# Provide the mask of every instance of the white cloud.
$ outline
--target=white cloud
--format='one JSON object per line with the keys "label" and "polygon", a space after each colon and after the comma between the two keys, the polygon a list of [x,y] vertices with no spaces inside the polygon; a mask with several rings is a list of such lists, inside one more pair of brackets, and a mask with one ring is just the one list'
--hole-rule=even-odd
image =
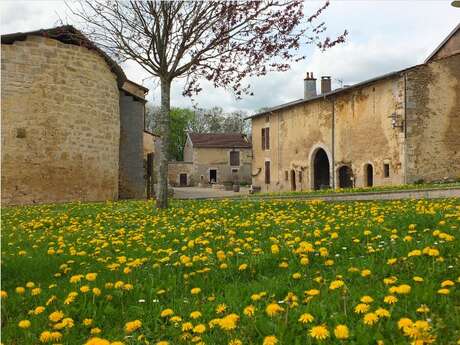
{"label": "white cloud", "polygon": [[[239,109],[252,112],[262,107],[273,106],[300,98],[303,94],[303,78],[307,71],[313,71],[319,80],[320,75],[331,75],[336,87],[338,78],[345,84],[350,84],[423,62],[426,57],[460,21],[460,9],[450,7],[450,0],[416,1],[351,1],[332,0],[331,4],[321,19],[327,23],[329,32],[332,36],[341,32],[346,28],[349,32],[347,43],[333,48],[323,53],[311,46],[303,48],[308,57],[306,61],[292,65],[290,71],[282,73],[276,72],[260,78],[249,80],[255,95],[237,101],[233,94],[223,89],[216,89],[207,81],[202,82],[203,91],[195,99],[199,106],[204,107],[220,106],[229,111]],[[0,32],[5,33],[34,30],[58,25],[59,18],[66,20],[68,11],[63,1],[1,1],[0,6]],[[150,88],[149,100],[159,104],[159,91],[154,87],[158,84],[153,79],[145,79],[149,75],[133,61],[122,65],[129,78]],[[173,106],[191,107],[191,99],[182,96],[183,80],[177,80],[173,82],[171,98]],[[305,10],[310,13],[322,5],[323,1],[307,1]]]}

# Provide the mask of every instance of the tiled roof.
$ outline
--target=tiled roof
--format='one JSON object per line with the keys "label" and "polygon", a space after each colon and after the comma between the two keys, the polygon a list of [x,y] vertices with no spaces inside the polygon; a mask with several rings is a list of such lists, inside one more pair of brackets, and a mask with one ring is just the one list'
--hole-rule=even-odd
{"label": "tiled roof", "polygon": [[199,133],[188,133],[194,147],[197,148],[251,148],[251,144],[247,138],[244,134],[236,133],[205,133],[207,134]]}

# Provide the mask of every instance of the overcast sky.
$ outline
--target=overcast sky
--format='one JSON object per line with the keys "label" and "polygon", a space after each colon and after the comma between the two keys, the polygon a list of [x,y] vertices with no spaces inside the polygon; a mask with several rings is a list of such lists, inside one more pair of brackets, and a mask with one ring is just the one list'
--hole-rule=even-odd
{"label": "overcast sky", "polygon": [[[346,43],[323,52],[312,46],[304,47],[308,57],[306,61],[292,65],[291,71],[274,73],[251,81],[254,96],[237,101],[231,93],[223,89],[215,89],[207,83],[203,83],[203,92],[193,100],[201,107],[219,106],[229,111],[244,110],[251,113],[263,107],[273,106],[301,98],[303,94],[303,79],[307,71],[312,71],[318,79],[322,75],[331,75],[334,88],[343,84],[351,84],[386,73],[421,63],[460,21],[460,9],[450,6],[451,0],[416,0],[412,1],[392,0],[377,0],[373,1],[355,0],[331,0],[331,4],[321,19],[326,21],[330,37],[347,29],[349,33]],[[27,31],[52,27],[59,24],[59,18],[66,20],[66,5],[61,1],[25,1],[1,0],[0,5],[0,30],[1,34],[22,31]],[[134,81],[151,88],[148,98],[153,103],[159,103],[159,93],[154,80],[144,78],[149,76],[135,63],[127,63],[123,66],[128,77]],[[172,96],[172,106],[192,107],[191,99],[181,96],[182,84],[180,80],[173,83]],[[323,1],[306,1],[306,14],[320,7]]]}

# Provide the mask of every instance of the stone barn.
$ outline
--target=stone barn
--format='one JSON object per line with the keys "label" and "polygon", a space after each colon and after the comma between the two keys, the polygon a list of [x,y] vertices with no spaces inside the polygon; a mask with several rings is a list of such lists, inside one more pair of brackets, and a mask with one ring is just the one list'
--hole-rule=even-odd
{"label": "stone barn", "polygon": [[127,80],[123,70],[104,52],[72,26],[63,26],[55,28],[24,33],[1,35],[2,48],[1,67],[2,71],[1,102],[2,121],[1,134],[2,145],[1,196],[3,205],[76,201],[92,201],[115,200],[121,197],[145,197],[144,172],[142,168],[143,150],[144,108],[146,88]]}
{"label": "stone barn", "polygon": [[251,117],[253,148],[252,173],[254,186],[260,186],[263,192],[338,188],[367,187],[460,179],[460,24],[451,33],[422,64],[384,75],[347,87],[331,90],[331,79],[328,75],[321,78],[321,93],[317,94],[316,79],[309,72],[304,80],[304,98],[268,109]]}
{"label": "stone barn", "polygon": [[220,184],[227,182],[251,183],[251,161],[252,157],[251,144],[245,135],[237,133],[209,133],[205,134],[193,133],[188,133],[186,142],[184,148],[184,162],[169,162],[168,173],[169,183],[174,186],[184,186]]}

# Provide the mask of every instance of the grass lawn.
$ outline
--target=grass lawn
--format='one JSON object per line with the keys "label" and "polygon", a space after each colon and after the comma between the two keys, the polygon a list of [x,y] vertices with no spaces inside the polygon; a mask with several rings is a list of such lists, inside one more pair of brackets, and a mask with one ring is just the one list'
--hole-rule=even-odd
{"label": "grass lawn", "polygon": [[460,188],[460,182],[445,182],[441,183],[430,183],[416,184],[394,185],[384,186],[366,187],[346,188],[330,189],[314,190],[298,191],[280,192],[258,193],[252,194],[248,197],[293,196],[323,196],[339,194],[356,193],[380,193],[400,191],[431,189],[441,189]]}
{"label": "grass lawn", "polygon": [[3,344],[102,344],[212,344],[232,345],[251,344],[269,345],[324,344],[458,344],[460,337],[460,199],[330,203],[315,201],[174,201],[170,210],[157,212],[151,202],[130,202],[54,205],[2,209],[2,288],[1,299]]}

